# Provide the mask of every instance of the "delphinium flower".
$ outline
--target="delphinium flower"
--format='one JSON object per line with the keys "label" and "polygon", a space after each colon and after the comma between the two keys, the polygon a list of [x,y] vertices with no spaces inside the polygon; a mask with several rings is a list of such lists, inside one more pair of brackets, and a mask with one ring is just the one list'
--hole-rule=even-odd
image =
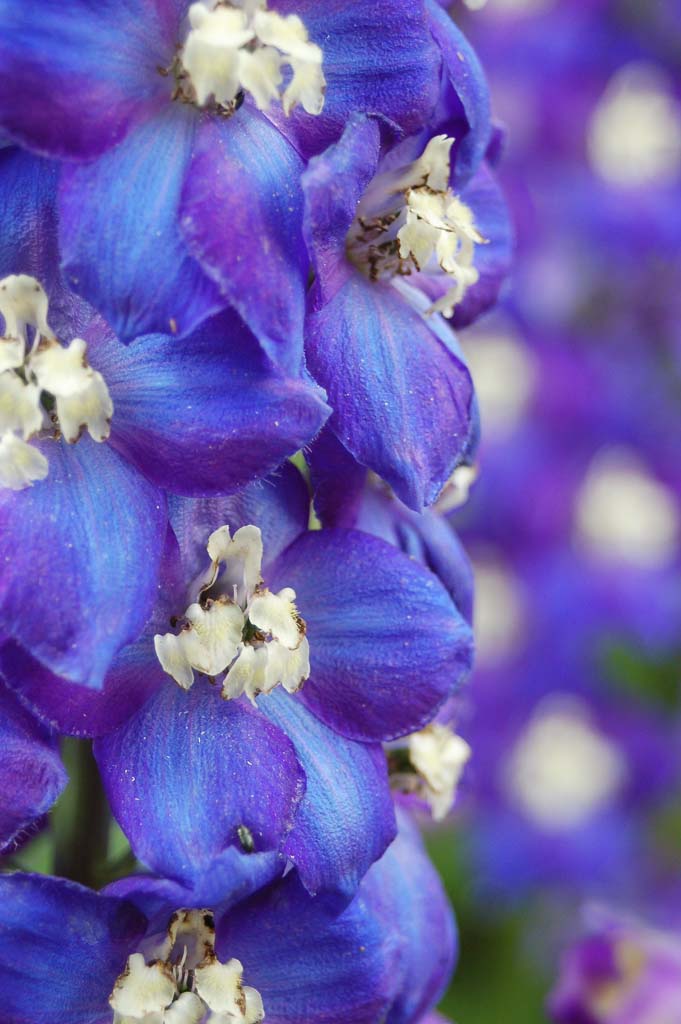
{"label": "delphinium flower", "polygon": [[210,313],[233,302],[273,358],[296,369],[300,361],[308,262],[302,237],[301,156],[268,119],[285,113],[313,149],[329,143],[355,108],[380,113],[405,132],[418,129],[436,103],[442,61],[421,8],[393,0],[353,5],[281,2],[224,4],[179,2],[106,4],[95,11],[79,0],[69,0],[57,19],[50,3],[20,9],[8,2],[0,7],[4,66],[13,99],[3,104],[0,119],[10,136],[38,151],[82,163],[65,167],[62,188],[62,236],[67,270],[75,286],[100,309],[124,341],[153,330],[187,332]]}
{"label": "delphinium flower", "polygon": [[197,902],[194,894],[168,881],[133,877],[119,881],[101,894],[62,879],[19,873],[0,877],[0,977],[3,989],[3,1019],[30,1024],[53,1024],[60,1018],[75,1024],[186,1024],[269,1021],[281,1024],[339,1024],[350,1019],[355,1024],[417,1024],[438,999],[454,962],[456,947],[455,925],[439,881],[413,829],[405,822],[400,835],[364,879],[357,898],[339,915],[331,915],[302,888],[295,873],[245,898],[228,890],[208,908]]}
{"label": "delphinium flower", "polygon": [[[455,342],[434,313],[440,308],[463,324],[492,302],[509,263],[509,231],[504,203],[483,159],[492,135],[486,86],[477,60],[464,38],[434,3],[409,7],[393,1],[355,6],[281,3],[272,7],[193,4],[184,23],[185,4],[136,11],[131,31],[127,8],[116,5],[94,14],[73,0],[53,26],[49,12],[0,7],[7,79],[27,85],[22,103],[0,110],[0,120],[18,141],[52,155],[91,162],[64,166],[61,193],[62,242],[69,281],[107,317],[123,340],[153,329],[185,333],[211,312],[232,303],[273,360],[297,372],[305,346],[311,369],[333,399],[334,427],[356,457],[382,475],[416,508],[431,502],[474,442],[471,384]],[[429,298],[406,301],[386,281],[413,275]],[[310,266],[316,276],[310,317],[304,325]],[[359,148],[349,166],[335,168],[351,147]],[[289,110],[295,97],[303,101],[304,113]],[[356,212],[355,207],[376,171],[377,177]],[[282,79],[281,68],[290,64],[294,77]],[[92,117],[106,96],[106,115]],[[322,152],[304,176],[306,159]],[[376,116],[359,129],[358,116]]]}
{"label": "delphinium flower", "polygon": [[681,944],[675,929],[657,928],[632,916],[601,906],[590,906],[584,912],[583,933],[563,955],[559,977],[549,998],[548,1008],[551,1019],[559,1024],[648,1024],[654,1022],[672,1024],[681,1016]]}
{"label": "delphinium flower", "polygon": [[[46,721],[69,733],[101,736],[94,746],[112,805],[140,859],[157,869],[146,848],[151,821],[171,819],[177,824],[165,848],[164,874],[202,879],[207,887],[216,884],[210,865],[230,848],[240,850],[240,825],[253,835],[255,853],[273,853],[295,862],[306,887],[351,895],[365,870],[392,838],[394,823],[385,759],[379,744],[424,727],[469,671],[471,655],[471,631],[437,577],[385,542],[357,531],[330,529],[308,531],[309,497],[299,471],[290,465],[276,479],[248,488],[232,499],[174,499],[157,606],[141,636],[114,661],[101,691],[83,688],[52,675],[15,645],[5,644],[0,654],[1,672]],[[211,837],[211,858],[197,859],[196,848],[208,849],[207,834]]]}

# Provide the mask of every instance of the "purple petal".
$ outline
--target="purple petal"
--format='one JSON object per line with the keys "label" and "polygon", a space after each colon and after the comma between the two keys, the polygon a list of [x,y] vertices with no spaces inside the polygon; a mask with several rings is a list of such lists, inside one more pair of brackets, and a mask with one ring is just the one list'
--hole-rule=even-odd
{"label": "purple petal", "polygon": [[307,455],[313,489],[313,498],[315,511],[323,525],[350,528],[356,524],[362,500],[367,473],[366,468],[357,463],[330,429],[326,426],[318,436]]}
{"label": "purple petal", "polygon": [[336,897],[335,903],[346,903],[354,896],[361,880],[372,863],[380,857],[395,835],[394,809],[388,782],[385,756],[380,746],[367,746],[338,736],[310,713],[301,701],[281,691],[276,691],[258,701],[258,709],[291,739],[307,779],[306,791],[295,820],[295,826],[286,841],[284,851],[293,862],[304,885],[312,895],[334,893]]}
{"label": "purple petal", "polygon": [[357,205],[376,171],[380,153],[380,130],[376,119],[355,116],[350,119],[340,140],[311,161],[303,177],[303,188],[305,196],[305,234],[315,273],[314,299],[317,306],[331,300],[353,272],[346,256],[346,238],[357,211]]}
{"label": "purple petal", "polygon": [[48,155],[88,160],[120,142],[132,125],[148,117],[168,103],[172,83],[158,73],[158,67],[167,67],[172,60],[179,22],[169,5],[153,0],[102,0],[93,6],[90,0],[63,0],[57,6],[50,0],[32,0],[28,3],[3,0],[0,4],[0,124],[19,142]]}
{"label": "purple petal", "polygon": [[60,231],[66,277],[71,287],[95,306],[125,343],[140,335],[157,332],[184,335],[226,304],[213,284],[187,252],[177,224],[180,195],[195,139],[196,112],[175,105],[137,128],[120,145],[93,163],[64,169],[60,193]]}
{"label": "purple petal", "polygon": [[27,828],[49,810],[67,783],[67,776],[59,756],[55,739],[19,703],[16,697],[0,684],[0,742],[2,750],[2,772],[0,776],[0,848],[8,846]]}
{"label": "purple petal", "polygon": [[107,1024],[111,1019],[108,997],[130,954],[138,949],[146,924],[145,918],[130,903],[97,893],[65,880],[19,873],[0,877],[0,987],[2,991],[2,1019],[13,1024]]}
{"label": "purple petal", "polygon": [[408,506],[418,509],[435,501],[452,472],[467,450],[471,436],[473,387],[468,371],[456,351],[453,335],[435,315],[426,321],[390,284],[372,283],[355,271],[329,304],[308,317],[306,350],[309,368],[316,380],[326,388],[334,412],[328,424],[357,461],[378,473]]}
{"label": "purple petal", "polygon": [[279,557],[267,581],[272,589],[287,586],[295,588],[297,607],[307,623],[312,673],[301,692],[301,698],[316,715],[342,735],[368,741],[385,740],[414,731],[425,724],[471,668],[472,634],[437,577],[385,542],[356,531],[323,530],[303,535]]}
{"label": "purple petal", "polygon": [[100,688],[108,667],[116,652],[139,633],[148,617],[154,601],[166,527],[165,499],[109,446],[83,437],[76,445],[67,447],[63,442],[44,442],[41,446],[50,462],[48,478],[21,492],[0,491],[0,561],[6,567],[0,582],[0,636],[16,641],[51,672],[87,686]]}
{"label": "purple petal", "polygon": [[329,412],[320,389],[299,379],[287,378],[273,369],[252,335],[235,313],[228,311],[210,320],[182,342],[163,335],[146,336],[127,348],[112,339],[91,347],[91,363],[103,373],[116,408],[111,427],[111,443],[150,479],[171,492],[185,494],[228,494],[275,470],[285,458],[307,445],[320,429]]}
{"label": "purple petal", "polygon": [[284,734],[243,701],[226,703],[209,683],[198,680],[187,693],[169,679],[136,715],[117,731],[95,741],[95,752],[112,810],[124,830],[137,857],[151,869],[191,886],[193,881],[205,874],[228,846],[240,847],[239,826],[250,830],[256,852],[279,851],[290,828],[304,789],[304,774],[297,761],[293,747]]}
{"label": "purple petal", "polygon": [[436,1004],[449,982],[457,954],[456,924],[440,879],[429,859],[415,825],[402,813],[399,817],[398,837],[383,857],[368,873],[363,889],[365,899],[383,920],[386,928],[399,937],[401,949],[393,977],[395,993],[385,1024],[412,1024]]}
{"label": "purple petal", "polygon": [[309,896],[295,876],[290,877],[239,905],[222,918],[217,928],[217,951],[221,958],[236,957],[244,964],[244,981],[261,992],[269,1024],[324,1024],[345,1020],[357,1024],[374,1024],[383,1019],[391,986],[393,959],[393,945],[362,899],[356,899],[340,917],[332,917],[319,902]]}
{"label": "purple petal", "polygon": [[184,576],[187,582],[194,579],[208,567],[206,547],[210,533],[226,524],[234,531],[242,526],[252,524],[260,528],[263,539],[265,573],[269,563],[275,560],[282,551],[307,529],[309,517],[309,493],[300,472],[290,463],[285,463],[278,473],[267,479],[250,485],[237,494],[226,498],[190,499],[172,498],[170,504],[170,520],[180,548]]}
{"label": "purple petal", "polygon": [[302,345],[308,260],[301,229],[303,198],[299,180],[304,166],[295,150],[262,114],[245,105],[230,121],[209,120],[201,123],[183,191],[180,214],[182,232],[192,254],[249,326],[272,361],[295,375],[302,364]]}

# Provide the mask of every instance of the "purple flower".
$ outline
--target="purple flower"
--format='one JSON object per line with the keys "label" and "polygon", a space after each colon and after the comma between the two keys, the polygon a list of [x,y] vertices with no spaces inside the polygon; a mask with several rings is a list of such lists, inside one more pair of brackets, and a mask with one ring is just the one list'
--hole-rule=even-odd
{"label": "purple flower", "polygon": [[[0,120],[15,140],[48,155],[90,163],[64,165],[61,193],[62,242],[67,275],[74,287],[98,308],[125,342],[148,332],[188,333],[209,315],[232,303],[274,361],[297,372],[300,367],[308,262],[302,235],[301,156],[258,107],[269,110],[289,65],[295,73],[297,57],[289,58],[282,35],[287,25],[320,63],[327,94],[321,111],[294,114],[290,130],[300,147],[315,150],[331,142],[354,109],[380,113],[405,132],[419,129],[436,101],[440,80],[440,56],[421,10],[399,0],[354,4],[351,15],[344,3],[278,0],[270,11],[230,13],[191,9],[185,0],[100,5],[95,13],[84,0],[69,0],[56,19],[49,3],[20,10],[10,2],[0,5],[3,68],[6,74]],[[220,42],[237,78],[206,83],[200,46]],[[274,85],[273,94],[262,96],[246,63]],[[276,55],[277,68],[266,65]]]}
{"label": "purple flower", "polygon": [[414,831],[407,827],[365,879],[357,898],[338,916],[326,914],[323,905],[309,897],[294,874],[252,894],[226,890],[209,908],[173,883],[139,877],[120,881],[101,894],[59,879],[19,874],[0,877],[0,975],[4,992],[3,1014],[24,1024],[53,1024],[63,1018],[73,1024],[110,1024],[111,1018],[167,1024],[176,1019],[202,1021],[212,1012],[246,1024],[266,1019],[274,1024],[338,1024],[349,1019],[355,1024],[416,1024],[439,997],[453,965],[456,943],[454,921],[437,878]]}
{"label": "purple flower", "polygon": [[[126,349],[96,313],[66,288],[58,270],[55,199],[56,165],[9,147],[0,152],[1,199],[4,230],[0,253],[0,271],[6,291],[0,293],[8,336],[1,340],[3,364],[0,386],[18,388],[38,422],[15,419],[23,407],[13,398],[11,421],[1,423],[3,471],[23,464],[7,454],[7,441],[41,461],[38,472],[17,483],[24,490],[0,489],[0,558],[7,567],[0,584],[0,635],[23,648],[49,670],[65,678],[98,688],[117,649],[134,639],[148,617],[155,598],[166,526],[166,489],[188,495],[231,492],[272,469],[315,435],[328,413],[318,388],[273,369],[245,325],[229,310],[211,319],[180,344],[170,336],[154,335]],[[101,423],[89,429],[97,435],[78,438],[90,414],[85,398],[73,413],[73,380],[80,386],[79,374],[103,386],[108,407],[97,397]],[[45,308],[20,309],[36,330],[35,352],[14,312],[25,299],[8,295],[28,284]],[[90,367],[45,368],[39,360],[67,360],[78,345],[85,351]],[[61,434],[76,442],[67,446]]]}
{"label": "purple flower", "polygon": [[[6,644],[0,656],[1,673],[46,720],[66,732],[102,736],[94,745],[112,806],[141,861],[165,875],[213,888],[213,866],[230,846],[241,850],[240,825],[254,837],[255,854],[278,853],[294,861],[309,891],[333,890],[347,898],[395,833],[382,741],[417,730],[428,722],[471,667],[471,632],[437,578],[385,542],[357,531],[330,529],[308,532],[309,498],[300,474],[290,465],[276,480],[248,488],[232,499],[171,500],[171,517],[157,605],[141,636],[115,659],[101,692],[75,686],[49,673],[15,645]],[[258,531],[233,532],[256,523],[263,539],[262,584],[234,586],[252,557],[249,539],[243,562],[234,562],[228,546],[224,561],[210,559],[205,546],[227,540],[222,526],[230,526],[235,546],[248,536],[258,545]],[[166,838],[162,851],[150,844],[150,837],[163,825]],[[205,675],[220,677],[224,701]],[[277,683],[294,690],[309,675],[299,694],[286,694]],[[302,629],[310,663],[303,663]],[[234,697],[245,690],[255,705]],[[247,571],[258,576],[259,563]]]}
{"label": "purple flower", "polygon": [[550,996],[548,1007],[551,1019],[560,1024],[647,1024],[652,1021],[676,1021],[681,1013],[681,945],[675,933],[658,930],[638,920],[604,908],[592,906],[585,911],[585,932],[563,956],[560,977]]}

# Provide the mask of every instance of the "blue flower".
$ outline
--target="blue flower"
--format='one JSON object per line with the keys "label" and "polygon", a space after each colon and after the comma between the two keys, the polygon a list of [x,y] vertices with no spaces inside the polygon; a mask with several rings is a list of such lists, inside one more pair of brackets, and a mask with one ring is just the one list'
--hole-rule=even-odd
{"label": "blue flower", "polygon": [[[18,436],[19,420],[0,424],[5,462],[17,466],[4,449],[8,440],[42,461],[32,486],[17,490],[0,488],[0,557],[5,568],[0,585],[0,632],[4,641],[16,642],[54,674],[98,688],[116,651],[139,635],[155,600],[167,521],[164,489],[185,494],[228,493],[271,470],[316,434],[328,413],[318,388],[274,370],[243,323],[229,310],[211,319],[181,344],[169,336],[155,335],[127,348],[121,345],[98,315],[65,287],[59,272],[55,211],[56,165],[9,147],[0,153],[0,211],[4,227],[0,251],[0,276],[10,290],[31,281],[45,309],[28,311],[39,335],[38,319],[43,318],[41,347],[35,351],[25,345],[23,325],[11,328],[22,338],[2,338],[2,385],[32,396],[37,422],[27,425],[28,444]],[[54,409],[40,404],[37,384],[26,385],[14,369],[30,361],[32,378],[55,372],[36,363],[41,357],[69,358],[53,337],[68,343],[78,337],[92,367],[68,372],[96,374],[113,406],[110,425],[104,424],[96,439],[79,435],[80,408],[69,435],[59,396]],[[0,292],[8,326],[19,298]],[[70,446],[58,439],[60,432],[76,442]]]}
{"label": "blue flower", "polygon": [[[276,1],[264,16],[276,19],[297,15],[312,46],[321,53],[327,95],[321,113],[293,112],[290,128],[295,148],[258,106],[278,120],[281,107],[267,104],[241,77],[233,100],[226,103],[203,95],[200,69],[190,74],[188,0],[104,2],[94,10],[86,0],[69,0],[56,12],[48,1],[21,7],[5,0],[0,5],[0,65],[5,76],[0,103],[0,122],[17,141],[47,155],[90,163],[64,165],[61,192],[62,245],[69,282],[98,308],[124,342],[150,332],[187,334],[209,315],[232,303],[272,358],[291,371],[300,368],[308,263],[302,233],[302,195],[298,182],[304,166],[299,150],[316,151],[337,137],[351,110],[379,112],[402,130],[413,131],[424,122],[437,97],[441,60],[422,10],[403,0],[364,0],[356,4]],[[226,51],[241,67],[247,58],[232,40]],[[274,45],[254,54],[279,52]]]}
{"label": "blue flower", "polygon": [[[309,498],[300,474],[290,465],[276,480],[248,488],[232,499],[173,500],[158,603],[141,636],[115,659],[101,692],[75,686],[51,674],[15,646],[5,645],[0,654],[1,673],[45,719],[64,731],[101,736],[94,746],[112,806],[141,860],[170,877],[210,881],[211,865],[229,846],[241,849],[239,825],[246,825],[255,839],[256,853],[276,851],[293,861],[309,891],[331,890],[346,900],[395,833],[382,741],[414,731],[428,722],[471,667],[471,632],[444,588],[431,573],[385,542],[354,530],[307,531]],[[284,616],[258,631],[240,609],[247,603],[234,590],[234,563],[212,564],[205,545],[224,524],[235,530],[254,522],[262,533],[264,584],[250,594],[247,614],[254,617],[254,600],[268,599]],[[298,652],[268,646],[275,636],[284,636],[291,591],[298,623],[305,623],[309,664],[300,668],[301,641],[286,641]],[[162,852],[149,850],[149,836],[164,823],[171,823]],[[255,702],[221,698],[205,675],[219,675],[223,696],[234,698],[243,689]],[[293,690],[309,675],[298,695],[270,691],[278,681]],[[292,686],[276,657],[291,665]],[[239,623],[233,640],[225,615]],[[201,636],[209,637],[209,647],[200,647]],[[216,650],[219,661],[206,664]]]}
{"label": "blue flower", "polygon": [[264,1017],[273,1024],[338,1024],[350,1020],[355,1024],[415,1024],[436,1002],[455,959],[455,926],[440,883],[412,829],[405,822],[401,835],[367,876],[356,899],[339,915],[331,915],[305,892],[294,873],[252,894],[228,889],[208,908],[192,893],[162,879],[138,877],[120,881],[101,894],[59,879],[21,874],[0,877],[0,973],[4,1017],[27,1024],[111,1024],[112,1019],[159,1024],[180,1020],[203,1021],[209,1012],[231,1014],[228,1019],[253,1024]]}

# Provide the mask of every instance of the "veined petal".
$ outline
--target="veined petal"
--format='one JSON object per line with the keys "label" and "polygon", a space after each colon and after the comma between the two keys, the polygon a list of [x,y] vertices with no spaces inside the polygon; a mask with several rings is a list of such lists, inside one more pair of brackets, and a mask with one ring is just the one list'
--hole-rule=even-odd
{"label": "veined petal", "polygon": [[47,478],[26,491],[0,491],[0,562],[5,566],[0,583],[0,633],[4,639],[13,639],[52,672],[75,682],[100,689],[109,664],[119,649],[136,637],[150,613],[155,596],[166,523],[165,498],[107,445],[97,445],[85,436],[74,447],[48,441],[40,445],[50,464]]}
{"label": "veined petal", "polygon": [[305,201],[305,235],[315,274],[313,297],[315,307],[331,300],[353,271],[346,255],[346,237],[357,212],[357,206],[377,168],[380,152],[380,128],[376,119],[356,115],[351,117],[341,138],[320,155],[311,160],[302,178]]}
{"label": "veined petal", "polygon": [[120,340],[126,343],[143,334],[159,332],[183,336],[227,304],[187,251],[177,225],[180,194],[194,144],[196,122],[195,112],[174,105],[131,132],[121,144],[95,162],[80,166],[74,164],[63,171],[60,189],[60,234],[66,279],[71,287],[95,306],[112,327]]}
{"label": "veined petal", "polygon": [[29,1024],[104,1024],[111,1019],[108,997],[129,953],[135,949],[145,930],[146,919],[134,906],[120,899],[96,893],[72,882],[43,876],[16,873],[0,876],[0,986],[2,990],[2,1012],[4,1020]]}
{"label": "veined petal", "polygon": [[328,423],[355,459],[384,478],[407,505],[418,510],[434,502],[468,447],[473,424],[473,387],[469,372],[455,349],[451,332],[434,317],[427,321],[389,284],[371,282],[355,271],[331,301],[308,317],[306,353],[311,373],[327,392],[334,412]]}
{"label": "veined petal", "polygon": [[125,348],[114,340],[88,338],[92,362],[105,378],[114,404],[110,443],[138,467],[147,477],[172,492],[186,494],[229,494],[276,469],[285,458],[311,442],[329,413],[320,388],[299,378],[286,377],[272,367],[251,333],[232,310],[214,317],[182,341],[165,335],[150,335]]}
{"label": "veined petal", "polygon": [[429,720],[469,671],[472,658],[472,633],[437,577],[388,544],[357,531],[325,529],[304,534],[282,554],[270,571],[272,587],[286,583],[296,589],[298,610],[306,622],[310,649],[311,674],[299,697],[311,711],[342,735],[367,741],[386,740],[418,729]]}
{"label": "veined petal", "polygon": [[468,181],[482,161],[492,134],[489,88],[477,54],[450,15],[434,0],[426,0],[426,8],[431,32],[441,51],[443,63],[443,80],[441,97],[432,122],[437,130],[455,139],[455,149],[452,160],[452,185],[458,189]]}
{"label": "veined petal", "polygon": [[207,121],[200,126],[184,186],[180,211],[181,229],[190,251],[253,332],[272,361],[291,374],[299,374],[302,363],[303,327],[308,270],[308,260],[301,229],[303,200],[300,178],[304,164],[292,146],[262,114],[245,105],[229,121]]}
{"label": "veined petal", "polygon": [[295,812],[304,790],[304,775],[289,739],[244,702],[224,702],[214,688],[201,679],[187,693],[169,680],[136,715],[116,731],[95,741],[95,752],[110,803],[138,858],[153,870],[191,886],[229,846],[240,848],[239,827],[249,830],[256,852],[279,851],[293,822]]}
{"label": "veined petal", "polygon": [[347,902],[354,897],[361,880],[372,863],[380,857],[395,835],[394,809],[388,781],[385,756],[380,746],[370,746],[342,738],[316,718],[300,700],[294,700],[279,690],[258,701],[258,709],[291,739],[307,779],[306,791],[296,817],[295,826],[286,841],[284,851],[294,864],[303,883],[311,894],[333,898],[334,904]]}
{"label": "veined petal", "polygon": [[247,968],[247,982],[261,993],[269,1024],[325,1024],[330,1021],[348,1020],[355,1024],[374,1024],[383,1018],[390,988],[393,963],[393,944],[362,899],[355,900],[340,917],[331,916],[319,900],[312,899],[294,874],[288,878],[236,906],[218,922],[216,951],[219,957],[237,957]]}
{"label": "veined petal", "polygon": [[50,156],[89,160],[120,141],[132,125],[148,117],[169,102],[171,85],[156,69],[170,64],[180,21],[170,4],[151,0],[103,0],[94,7],[89,0],[65,0],[57,6],[47,0],[36,0],[27,4],[4,0],[0,4],[0,123],[13,138],[27,146]]}

